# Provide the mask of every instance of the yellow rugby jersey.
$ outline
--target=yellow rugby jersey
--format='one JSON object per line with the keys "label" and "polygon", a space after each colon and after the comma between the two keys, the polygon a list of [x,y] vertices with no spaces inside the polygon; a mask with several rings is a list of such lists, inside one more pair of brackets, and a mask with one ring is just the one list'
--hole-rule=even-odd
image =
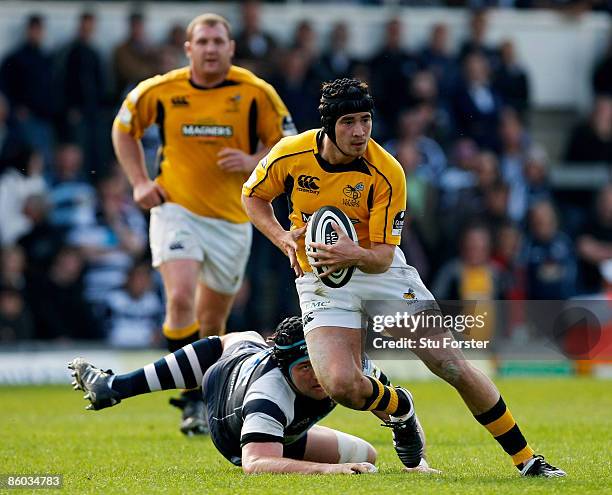
{"label": "yellow rugby jersey", "polygon": [[225,81],[212,89],[200,88],[190,81],[190,68],[186,67],[144,81],[128,94],[114,123],[120,130],[140,139],[146,128],[156,122],[159,126],[162,144],[160,151],[160,173],[156,180],[167,191],[170,202],[177,203],[200,216],[223,219],[235,223],[247,222],[248,218],[242,207],[240,191],[246,175],[242,173],[226,173],[217,166],[217,154],[224,147],[236,148],[251,154],[256,153],[258,141],[270,148],[285,135],[295,134],[295,128],[288,111],[273,87],[247,70],[232,65]]}
{"label": "yellow rugby jersey", "polygon": [[[348,164],[329,164],[319,154],[323,132],[315,129],[281,140],[259,164],[243,187],[243,195],[256,197],[269,201],[285,192],[289,200],[292,229],[303,227],[314,212],[322,206],[337,206],[351,219],[355,227],[361,247],[369,248],[371,242],[384,243],[396,245],[400,243],[406,205],[406,188],[405,175],[400,164],[376,142],[370,139],[364,156]],[[304,237],[299,240],[298,260],[303,271],[311,271],[304,249]]]}

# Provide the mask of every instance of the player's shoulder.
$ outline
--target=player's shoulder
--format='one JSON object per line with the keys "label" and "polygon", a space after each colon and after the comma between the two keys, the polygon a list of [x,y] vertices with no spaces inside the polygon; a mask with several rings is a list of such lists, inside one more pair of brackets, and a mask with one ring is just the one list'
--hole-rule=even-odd
{"label": "player's shoulder", "polygon": [[316,136],[318,129],[312,129],[296,135],[284,137],[272,148],[267,157],[268,166],[273,162],[301,154],[309,153],[314,151],[316,146]]}
{"label": "player's shoulder", "polygon": [[259,77],[249,70],[232,64],[226,79],[234,82],[249,85],[266,93],[271,92],[276,93],[272,86],[267,82]]}
{"label": "player's shoulder", "polygon": [[399,175],[404,176],[404,172],[402,167],[398,161],[382,146],[374,140],[370,139],[363,158],[364,158],[368,165],[374,168],[383,175],[388,176],[386,175],[394,176]]}
{"label": "player's shoulder", "polygon": [[190,72],[189,67],[184,67],[167,72],[164,74],[154,76],[150,78],[146,79],[141,82],[128,94],[128,98],[132,103],[136,103],[142,97],[150,92],[159,90],[163,91],[168,84],[179,82],[188,81],[190,76]]}

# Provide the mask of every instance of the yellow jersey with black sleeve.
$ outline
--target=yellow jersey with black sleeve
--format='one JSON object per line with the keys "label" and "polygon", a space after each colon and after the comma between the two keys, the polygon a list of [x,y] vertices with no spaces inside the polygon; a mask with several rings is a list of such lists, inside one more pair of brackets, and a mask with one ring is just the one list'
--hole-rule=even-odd
{"label": "yellow jersey with black sleeve", "polygon": [[247,174],[223,171],[217,164],[217,155],[223,147],[236,148],[250,154],[255,153],[259,142],[270,148],[284,136],[296,134],[290,114],[273,87],[246,69],[232,66],[224,82],[213,88],[202,88],[190,81],[190,67],[181,68],[143,81],[128,94],[115,120],[114,126],[140,140],[146,128],[155,123],[159,126],[161,140],[160,157],[160,173],[156,180],[167,192],[169,201],[181,205],[197,215],[239,223],[247,222],[248,218],[242,207],[240,191]]}
{"label": "yellow jersey with black sleeve", "polygon": [[[360,247],[369,248],[372,242],[399,245],[406,206],[406,185],[404,172],[400,164],[375,141],[370,140],[363,156],[347,164],[330,164],[321,157],[319,151],[323,137],[322,130],[311,130],[295,136],[284,138],[260,162],[243,187],[243,195],[256,197],[269,201],[285,192],[289,201],[292,229],[304,226],[312,214],[322,206],[337,206],[351,219],[355,227]],[[303,271],[312,271],[306,259],[303,236],[299,241],[298,260]]]}

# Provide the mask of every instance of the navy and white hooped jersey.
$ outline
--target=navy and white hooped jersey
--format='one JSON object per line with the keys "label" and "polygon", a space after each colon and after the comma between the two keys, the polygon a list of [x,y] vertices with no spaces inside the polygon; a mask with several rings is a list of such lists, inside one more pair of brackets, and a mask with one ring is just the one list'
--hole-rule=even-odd
{"label": "navy and white hooped jersey", "polygon": [[226,350],[220,360],[208,369],[204,377],[203,386],[211,437],[216,447],[228,460],[237,465],[241,465],[241,447],[252,442],[277,442],[287,445],[293,444],[303,437],[307,430],[332,411],[337,404],[330,398],[315,400],[296,393],[271,357],[271,349],[264,344],[250,341],[242,341]]}

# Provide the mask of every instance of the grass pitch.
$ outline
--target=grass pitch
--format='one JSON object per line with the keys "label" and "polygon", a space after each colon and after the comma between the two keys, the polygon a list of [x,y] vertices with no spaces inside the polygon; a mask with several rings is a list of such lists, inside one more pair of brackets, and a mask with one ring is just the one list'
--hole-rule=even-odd
{"label": "grass pitch", "polygon": [[520,494],[610,493],[612,482],[611,444],[612,418],[612,396],[609,382],[585,378],[533,379],[502,379],[497,382],[516,419],[533,447],[568,472],[568,478],[548,480],[520,478],[503,451],[484,429],[475,422],[455,392],[439,381],[411,384],[420,418],[426,430],[430,465],[444,471],[441,475],[431,476],[403,473],[391,445],[390,429],[378,427],[379,422],[371,415],[338,407],[322,424],[361,436],[373,444],[379,452],[379,474],[356,476],[244,475],[218,454],[208,438],[185,438],[178,431],[179,411],[167,405],[170,391],[133,398],[113,408],[97,412],[85,411],[81,393],[74,392],[68,387],[0,387],[0,474],[64,474],[64,493],[290,494],[328,495],[351,493]]}

